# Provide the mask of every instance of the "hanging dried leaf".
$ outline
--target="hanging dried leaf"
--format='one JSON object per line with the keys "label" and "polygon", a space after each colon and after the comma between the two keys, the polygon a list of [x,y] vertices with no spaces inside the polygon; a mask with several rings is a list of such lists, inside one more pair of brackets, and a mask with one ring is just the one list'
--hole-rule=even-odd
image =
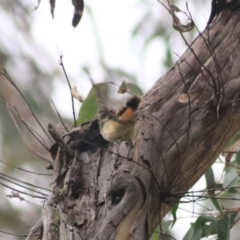
{"label": "hanging dried leaf", "polygon": [[50,11],[51,13],[53,19],[54,17],[55,3],[55,0],[49,0],[50,4]]}
{"label": "hanging dried leaf", "polygon": [[74,13],[72,21],[72,26],[75,27],[78,25],[82,17],[83,12],[84,8],[84,1],[82,0],[72,0],[72,3],[74,7]]}
{"label": "hanging dried leaf", "polygon": [[185,13],[182,11],[177,7],[175,5],[171,5],[170,7],[171,13],[173,20],[173,26],[177,31],[182,32],[186,32],[190,31],[194,28],[194,24],[192,20],[189,21],[191,22],[185,25],[181,24],[180,20],[179,19],[175,14],[174,12],[180,12]]}
{"label": "hanging dried leaf", "polygon": [[76,86],[73,86],[71,90],[72,96],[80,102],[83,102],[83,98],[79,93]]}
{"label": "hanging dried leaf", "polygon": [[127,92],[128,91],[128,87],[126,82],[124,81],[123,81],[118,90],[119,91],[117,92],[122,94]]}

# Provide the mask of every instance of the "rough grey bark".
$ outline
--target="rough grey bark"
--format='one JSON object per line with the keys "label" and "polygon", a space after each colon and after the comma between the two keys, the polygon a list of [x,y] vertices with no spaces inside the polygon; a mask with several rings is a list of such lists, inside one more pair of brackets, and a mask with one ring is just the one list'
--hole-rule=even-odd
{"label": "rough grey bark", "polygon": [[73,130],[64,138],[71,150],[60,144],[61,148],[56,151],[52,147],[54,179],[54,189],[52,194],[44,205],[43,212],[43,240],[93,239],[106,240],[116,239],[121,240],[133,239],[140,240],[148,239],[157,225],[172,207],[205,172],[212,164],[229,140],[240,127],[239,101],[240,89],[240,49],[239,45],[240,27],[240,16],[239,11],[232,11],[225,9],[222,14],[204,33],[199,35],[179,60],[146,94],[139,110],[139,118],[135,128],[136,134],[133,143],[133,147],[128,143],[111,144],[102,139],[99,130],[97,120],[93,121]]}

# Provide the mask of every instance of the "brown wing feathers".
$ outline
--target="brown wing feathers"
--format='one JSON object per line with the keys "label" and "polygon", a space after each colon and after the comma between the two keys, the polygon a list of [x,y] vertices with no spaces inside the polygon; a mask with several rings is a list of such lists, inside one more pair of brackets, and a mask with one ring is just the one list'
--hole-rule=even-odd
{"label": "brown wing feathers", "polygon": [[134,96],[128,100],[125,106],[118,110],[117,113],[118,117],[120,122],[125,123],[131,121],[133,121],[135,118],[135,113],[138,107],[140,102],[141,102],[141,98],[137,96]]}

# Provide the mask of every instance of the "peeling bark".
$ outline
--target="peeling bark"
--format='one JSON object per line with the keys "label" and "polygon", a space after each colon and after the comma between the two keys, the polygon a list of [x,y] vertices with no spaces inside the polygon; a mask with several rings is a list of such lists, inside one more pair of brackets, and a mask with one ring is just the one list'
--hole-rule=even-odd
{"label": "peeling bark", "polygon": [[59,147],[53,165],[53,170],[55,175],[53,192],[45,204],[43,211],[43,240],[53,239],[68,240],[72,239],[125,240],[132,239],[141,240],[148,239],[157,225],[171,208],[206,171],[212,164],[234,134],[240,127],[240,72],[239,68],[240,58],[239,38],[240,34],[240,18],[239,11],[231,11],[225,8],[222,14],[204,33],[199,35],[189,48],[178,61],[146,94],[139,110],[139,118],[135,127],[136,135],[133,142],[133,147],[127,142],[112,144],[105,141],[100,135],[97,120],[93,121],[73,130],[63,138],[74,153],[72,157]]}

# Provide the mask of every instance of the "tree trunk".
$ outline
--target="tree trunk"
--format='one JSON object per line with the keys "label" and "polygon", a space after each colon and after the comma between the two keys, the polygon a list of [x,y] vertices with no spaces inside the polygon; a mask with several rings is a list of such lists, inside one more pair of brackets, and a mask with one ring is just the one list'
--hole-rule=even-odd
{"label": "tree trunk", "polygon": [[67,145],[56,140],[59,147],[56,154],[56,145],[52,148],[54,179],[54,190],[43,207],[43,240],[93,239],[106,240],[126,240],[131,239],[144,240],[150,237],[155,228],[166,214],[206,171],[210,167],[232,137],[240,127],[239,101],[240,89],[240,50],[239,46],[240,26],[240,12],[224,9],[221,15],[204,33],[200,34],[174,66],[147,92],[139,108],[138,119],[135,129],[136,135],[133,141],[133,146],[126,142],[114,144],[106,142],[100,135],[97,119],[71,131],[64,139]]}

